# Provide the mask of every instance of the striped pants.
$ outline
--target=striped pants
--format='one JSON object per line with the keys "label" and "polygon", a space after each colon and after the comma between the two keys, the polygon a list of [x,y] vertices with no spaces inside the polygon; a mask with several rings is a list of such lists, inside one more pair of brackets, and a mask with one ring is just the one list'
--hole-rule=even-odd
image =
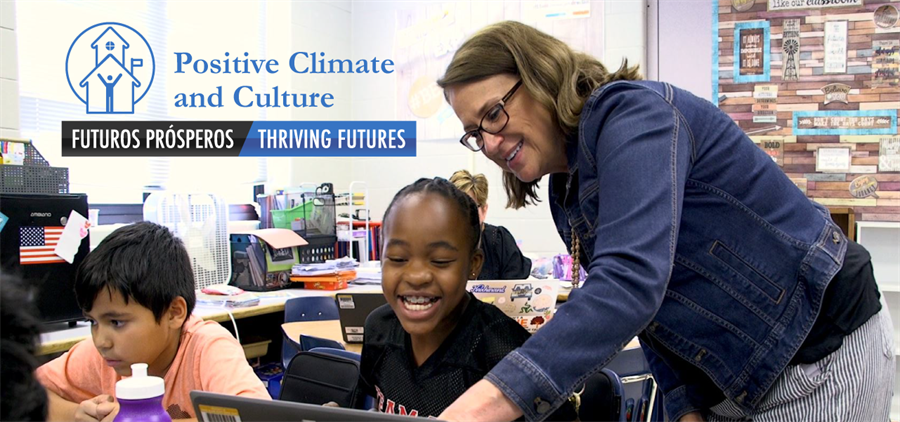
{"label": "striped pants", "polygon": [[882,298],[882,310],[863,325],[844,338],[843,346],[816,363],[789,366],[775,382],[754,413],[747,414],[728,399],[710,409],[707,420],[711,422],[754,421],[764,422],[803,421],[888,421],[893,392],[894,367],[893,330],[890,314]]}

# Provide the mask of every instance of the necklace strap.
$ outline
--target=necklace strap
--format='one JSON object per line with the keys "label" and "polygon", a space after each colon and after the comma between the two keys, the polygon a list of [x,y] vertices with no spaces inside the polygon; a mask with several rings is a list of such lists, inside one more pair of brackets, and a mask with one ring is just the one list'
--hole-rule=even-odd
{"label": "necklace strap", "polygon": [[573,259],[572,272],[572,282],[573,288],[578,288],[580,283],[580,241],[577,234],[573,229],[572,234],[572,250],[571,254]]}

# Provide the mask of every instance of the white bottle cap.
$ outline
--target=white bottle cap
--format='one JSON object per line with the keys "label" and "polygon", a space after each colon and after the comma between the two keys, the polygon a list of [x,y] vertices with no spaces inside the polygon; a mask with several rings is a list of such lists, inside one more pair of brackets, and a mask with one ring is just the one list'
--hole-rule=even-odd
{"label": "white bottle cap", "polygon": [[116,384],[116,399],[136,400],[153,398],[163,396],[165,392],[164,380],[160,377],[150,376],[147,375],[148,365],[144,363],[131,364],[132,372],[132,377],[120,380]]}

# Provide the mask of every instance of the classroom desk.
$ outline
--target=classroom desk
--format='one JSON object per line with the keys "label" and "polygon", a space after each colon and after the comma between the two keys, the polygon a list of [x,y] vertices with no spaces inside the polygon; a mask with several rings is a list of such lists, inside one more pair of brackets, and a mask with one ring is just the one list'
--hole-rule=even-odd
{"label": "classroom desk", "polygon": [[[229,309],[235,320],[272,313],[283,312],[285,302],[293,297],[328,296],[332,297],[339,293],[381,293],[381,287],[376,285],[365,285],[363,286],[352,286],[347,289],[336,291],[296,289],[287,289],[274,292],[261,293],[259,305],[242,308],[232,308],[228,309],[218,306],[199,304],[194,309],[193,314],[205,320],[220,322],[230,322]],[[40,342],[36,355],[42,355],[63,352],[68,350],[77,343],[90,337],[90,325],[86,322],[78,322],[74,328],[64,328],[45,332],[40,335]]]}
{"label": "classroom desk", "polygon": [[[301,334],[310,335],[336,341],[342,344],[346,350],[361,353],[362,347],[362,343],[346,343],[343,339],[339,320],[328,320],[326,321],[296,322],[282,324],[282,326],[286,334],[292,338],[299,339]],[[625,350],[639,348],[640,346],[638,339],[634,338],[626,345]]]}
{"label": "classroom desk", "polygon": [[[335,291],[299,289],[288,289],[272,292],[260,293],[260,303],[256,306],[230,309],[232,315],[236,320],[261,315],[280,312],[284,311],[284,303],[289,299],[297,297],[320,296],[328,296],[333,297],[337,294],[362,293],[381,293],[381,287],[377,285],[353,285],[346,289]],[[74,328],[63,328],[63,326],[51,327],[51,330],[41,334],[37,355],[44,355],[66,351],[79,342],[90,337],[90,325],[86,322],[78,322]],[[230,321],[231,317],[224,307],[199,304],[195,308],[193,314],[205,320],[217,321],[221,323]],[[558,301],[563,302],[568,299],[569,289],[561,289],[558,295]],[[340,335],[338,327],[338,339]]]}

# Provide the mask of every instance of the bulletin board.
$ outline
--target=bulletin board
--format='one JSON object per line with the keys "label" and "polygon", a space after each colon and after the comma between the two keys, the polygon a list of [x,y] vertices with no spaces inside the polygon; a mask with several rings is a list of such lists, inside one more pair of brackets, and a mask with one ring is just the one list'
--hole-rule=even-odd
{"label": "bulletin board", "polygon": [[819,0],[713,0],[713,101],[735,121],[783,170],[808,197],[828,207],[852,207],[857,220],[900,221],[900,139],[897,128],[900,105],[900,0],[842,0],[823,3]]}
{"label": "bulletin board", "polygon": [[463,1],[432,3],[410,3],[397,13],[397,25],[393,42],[393,57],[397,65],[397,99],[396,119],[401,120],[413,120],[417,122],[419,139],[427,140],[442,139],[459,139],[462,126],[444,99],[442,90],[435,83],[443,75],[454,53],[462,43],[477,31],[490,24],[506,20],[514,20],[530,25],[559,39],[574,49],[602,58],[603,48],[603,16],[604,2],[585,0],[568,0],[540,1],[522,0],[498,2],[494,1],[475,2]]}

